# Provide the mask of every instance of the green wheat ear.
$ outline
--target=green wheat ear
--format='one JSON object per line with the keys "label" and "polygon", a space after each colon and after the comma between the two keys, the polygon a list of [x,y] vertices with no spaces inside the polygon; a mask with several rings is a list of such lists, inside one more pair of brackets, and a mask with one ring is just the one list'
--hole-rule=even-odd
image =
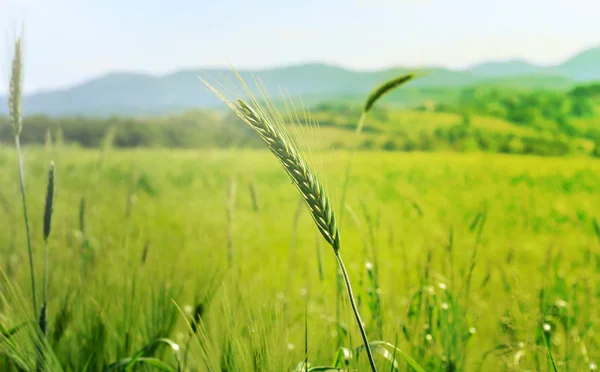
{"label": "green wheat ear", "polygon": [[241,99],[237,99],[238,108],[242,114],[241,118],[252,128],[267,145],[280,162],[288,175],[302,196],[319,230],[325,239],[333,248],[336,253],[339,249],[339,234],[333,210],[324,190],[316,175],[311,171],[307,164],[300,155],[294,143],[286,137],[282,130],[272,123],[268,118],[262,117],[251,107]]}
{"label": "green wheat ear", "polygon": [[226,97],[219,90],[202,78],[203,83],[232,109],[265,143],[281,164],[287,174],[302,196],[316,225],[324,238],[332,247],[335,253],[340,249],[339,233],[333,209],[321,183],[316,175],[309,167],[307,163],[302,157],[294,141],[289,138],[281,122],[278,122],[278,113],[268,113],[252,95],[240,76],[235,72],[250,98],[251,104],[239,98],[234,100]]}
{"label": "green wheat ear", "polygon": [[[340,253],[340,238],[335,216],[331,203],[316,175],[309,167],[307,163],[300,154],[296,145],[288,136],[285,130],[283,120],[271,101],[267,100],[267,110],[256,100],[238,73],[233,70],[249,98],[250,103],[238,98],[234,100],[226,97],[217,89],[205,80],[201,78],[204,84],[233,110],[265,143],[269,149],[279,161],[287,174],[302,196],[318,229],[323,237],[332,247],[344,280],[350,302],[364,345],[373,372],[377,370],[366,333],[352,291],[351,283]],[[264,98],[266,98],[266,92],[262,92]]]}

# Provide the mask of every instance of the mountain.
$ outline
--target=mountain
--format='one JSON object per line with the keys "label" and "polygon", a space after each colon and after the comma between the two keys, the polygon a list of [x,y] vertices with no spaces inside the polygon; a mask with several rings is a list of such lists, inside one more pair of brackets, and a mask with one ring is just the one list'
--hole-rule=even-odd
{"label": "mountain", "polygon": [[[49,115],[148,115],[170,113],[194,108],[220,106],[221,102],[203,85],[198,76],[215,78],[217,82],[237,81],[230,69],[210,69],[206,70],[184,70],[162,76],[157,76],[135,73],[115,73],[96,78],[70,88],[31,94],[24,96],[23,109],[25,114],[43,113]],[[444,95],[442,91],[456,91],[466,86],[483,84],[520,88],[542,88],[565,89],[578,82],[594,80],[600,80],[600,46],[577,54],[560,65],[548,67],[534,65],[522,60],[494,61],[477,65],[462,71],[439,68],[423,69],[431,73],[411,82],[393,96],[395,100],[402,102],[421,100],[429,96],[440,97]],[[255,71],[239,71],[246,82],[252,83],[253,76],[258,76],[272,97],[280,97],[280,84],[286,89],[286,93],[293,97],[302,97],[305,102],[348,99],[361,100],[375,86],[393,77],[416,69],[398,68],[375,71],[354,71],[326,64],[312,63]],[[6,97],[0,97],[0,114],[7,114]]]}
{"label": "mountain", "polygon": [[557,67],[557,70],[563,75],[568,76],[577,81],[600,80],[600,46],[585,51],[576,55]]}
{"label": "mountain", "polygon": [[497,77],[512,76],[526,74],[532,74],[539,73],[542,68],[538,66],[529,63],[524,60],[510,60],[506,61],[497,61],[484,63],[473,66],[469,71],[475,76],[492,77]]}

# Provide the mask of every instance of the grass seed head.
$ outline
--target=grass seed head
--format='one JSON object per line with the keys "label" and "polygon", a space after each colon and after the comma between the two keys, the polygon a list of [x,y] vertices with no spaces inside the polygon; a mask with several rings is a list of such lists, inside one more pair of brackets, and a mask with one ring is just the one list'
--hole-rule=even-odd
{"label": "grass seed head", "polygon": [[382,96],[416,77],[415,73],[410,73],[405,75],[395,78],[384,83],[373,90],[369,95],[365,103],[363,110],[363,112],[369,112],[370,110],[377,100],[379,100]]}
{"label": "grass seed head", "polygon": [[55,165],[53,161],[52,161],[49,168],[46,198],[45,209],[44,208],[43,228],[44,240],[47,240],[50,234],[51,228],[51,224],[53,209],[54,190],[55,184]]}
{"label": "grass seed head", "polygon": [[11,78],[10,77],[8,104],[10,120],[13,130],[14,136],[19,136],[22,129],[22,97],[23,75],[22,46],[22,40],[20,38],[16,40],[14,47],[14,53],[12,61]]}

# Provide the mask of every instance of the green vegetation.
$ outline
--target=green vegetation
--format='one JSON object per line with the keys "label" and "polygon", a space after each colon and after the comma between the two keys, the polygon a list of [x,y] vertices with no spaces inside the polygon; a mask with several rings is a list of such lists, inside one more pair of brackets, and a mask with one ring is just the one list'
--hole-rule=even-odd
{"label": "green vegetation", "polygon": [[[21,119],[21,54],[17,41],[12,74],[7,138],[16,144],[0,148],[0,201],[4,212],[0,218],[0,350],[0,371],[363,371],[596,370],[600,351],[597,333],[600,263],[598,209],[590,200],[600,185],[598,149],[593,123],[598,113],[598,84],[580,85],[566,92],[466,89],[457,102],[399,110],[373,104],[385,94],[414,77],[409,74],[375,88],[363,106],[322,104],[313,111],[322,128],[296,117],[293,110],[282,116],[273,102],[220,96],[239,118],[200,112],[160,119]],[[323,240],[331,245],[335,258],[324,254]],[[503,154],[572,155],[551,158]]]}
{"label": "green vegetation", "polygon": [[[187,367],[215,370],[254,370],[254,362],[264,370],[290,370],[304,360],[304,330],[305,302],[308,307],[308,358],[312,366],[332,364],[340,336],[343,353],[361,345],[348,304],[344,299],[340,326],[335,323],[336,294],[335,259],[324,251],[319,262],[317,234],[310,215],[302,211],[295,222],[298,197],[272,155],[263,150],[149,150],[109,151],[101,171],[96,167],[101,154],[95,150],[27,148],[26,155],[33,244],[37,262],[42,263],[43,219],[47,158],[56,158],[58,179],[49,254],[49,344],[62,370],[97,370],[120,359],[129,357],[157,338],[169,338],[181,346],[181,359],[188,344]],[[477,370],[483,361],[482,370],[548,370],[541,326],[550,324],[551,348],[560,370],[584,370],[600,356],[596,333],[599,242],[592,223],[600,211],[592,201],[600,184],[600,162],[591,158],[556,159],[488,154],[445,154],[365,152],[355,158],[347,200],[352,212],[341,226],[344,255],[370,340],[389,341],[428,370]],[[2,266],[11,284],[2,281],[2,324],[7,331],[22,324],[30,314],[27,256],[18,200],[18,173],[13,149],[2,149],[0,187],[10,214],[0,213],[3,232],[0,236]],[[314,161],[335,196],[341,185],[347,152],[316,155]],[[0,344],[3,354],[18,355],[25,366],[34,366],[36,353],[30,333],[15,333],[15,348]],[[232,229],[236,268],[227,272],[228,216],[231,176],[237,174],[237,185]],[[155,357],[175,367],[170,349],[159,343],[143,357]],[[87,188],[84,229],[80,225],[79,202]],[[378,266],[377,293],[369,273],[374,261]],[[468,298],[464,290],[472,261],[474,265]],[[388,368],[381,352],[373,351],[381,369]],[[185,322],[202,319],[191,333]],[[365,356],[359,354],[362,367],[369,368]],[[396,353],[401,371],[407,366]],[[487,204],[486,218],[477,217]],[[259,201],[260,210],[253,209],[254,197]],[[0,370],[9,370],[6,359]],[[90,189],[88,179],[97,179]]]}
{"label": "green vegetation", "polygon": [[[354,132],[362,114],[362,104],[338,103],[320,103],[311,107],[311,115],[319,124],[319,143],[306,143],[311,149],[350,148],[357,146],[359,150],[378,149],[388,151],[449,151],[470,152],[474,151],[552,156],[579,154],[598,155],[600,139],[600,83],[580,84],[567,91],[542,90],[530,91],[480,87],[464,89],[456,101],[449,103],[428,101],[411,109],[400,109],[384,104],[372,108],[358,144]],[[110,128],[114,128],[114,146],[123,148],[138,147],[195,148],[261,148],[261,143],[251,130],[235,115],[206,110],[197,110],[181,114],[159,117],[133,118],[52,118],[38,115],[25,117],[21,141],[25,144],[45,144],[47,134],[65,144],[85,147],[99,147]],[[13,143],[12,132],[5,119],[0,118],[0,142]]]}

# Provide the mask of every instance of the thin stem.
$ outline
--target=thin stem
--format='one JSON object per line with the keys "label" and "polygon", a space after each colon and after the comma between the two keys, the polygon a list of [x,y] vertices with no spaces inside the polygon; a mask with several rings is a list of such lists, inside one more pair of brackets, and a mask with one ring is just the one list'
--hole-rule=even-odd
{"label": "thin stem", "polygon": [[341,289],[340,276],[339,269],[336,268],[335,272],[336,278],[336,314],[337,340],[337,347],[338,349],[342,346],[340,327],[341,329]]}
{"label": "thin stem", "polygon": [[358,147],[358,140],[362,131],[367,114],[368,113],[363,111],[360,118],[355,131],[355,139],[356,143],[354,145],[351,153],[349,156],[347,165],[345,175],[340,202],[338,221],[339,226],[342,226],[342,221],[344,213],[346,196],[348,187],[352,164]]}
{"label": "thin stem", "polygon": [[[39,319],[38,324],[40,328],[43,338],[47,339],[48,332],[47,327],[48,323],[47,310],[47,299],[48,277],[48,241],[46,238],[44,241],[44,256],[43,279],[43,288],[41,308],[39,312]],[[36,363],[36,371],[42,371],[45,360],[45,349],[41,348],[39,351],[38,357]]]}
{"label": "thin stem", "polygon": [[[48,289],[48,242],[46,239],[44,242],[44,256],[43,279],[43,292],[42,303],[43,311],[46,311],[47,301],[48,295],[47,297]],[[45,320],[42,329],[45,337],[47,335]],[[40,317],[45,316],[41,314]]]}
{"label": "thin stem", "polygon": [[29,222],[25,189],[24,180],[24,169],[21,148],[19,135],[17,134],[15,137],[15,142],[18,160],[19,167],[20,181],[20,188],[22,199],[22,203],[23,207],[26,232],[27,244],[29,257],[29,261],[31,281],[32,293],[32,297],[34,312],[34,317],[38,310],[37,305],[37,301],[35,281],[35,274],[34,265]]}
{"label": "thin stem", "polygon": [[308,318],[308,293],[305,299],[305,346],[305,353],[304,368],[303,370],[307,371],[308,369]]}
{"label": "thin stem", "polygon": [[359,328],[364,344],[372,371],[377,372],[377,370],[373,356],[370,348],[369,343],[362,321],[357,307],[355,302],[353,293],[348,274],[338,249],[335,254],[345,282],[351,306],[358,324]]}

